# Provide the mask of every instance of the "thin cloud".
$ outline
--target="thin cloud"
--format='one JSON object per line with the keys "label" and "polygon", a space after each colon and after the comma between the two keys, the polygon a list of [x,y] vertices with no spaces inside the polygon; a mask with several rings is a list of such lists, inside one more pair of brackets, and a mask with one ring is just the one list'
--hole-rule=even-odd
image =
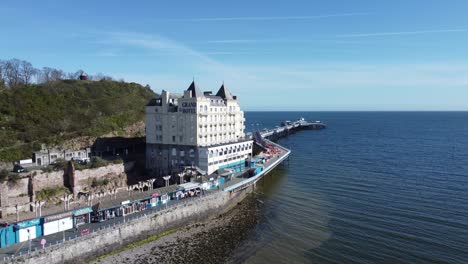
{"label": "thin cloud", "polygon": [[228,75],[235,78],[245,79],[248,74],[241,72],[238,68],[227,65],[211,57],[210,55],[228,55],[239,54],[243,51],[236,52],[224,51],[201,52],[179,42],[162,36],[157,34],[131,33],[127,32],[113,32],[104,34],[105,38],[97,41],[100,43],[114,46],[117,45],[130,46],[148,51],[152,54],[156,52],[162,55],[170,56],[173,64],[183,65],[184,68],[190,68],[195,72],[205,72],[210,74],[213,76],[226,76]]}
{"label": "thin cloud", "polygon": [[306,20],[317,19],[338,17],[342,17],[359,16],[367,15],[370,13],[362,12],[356,12],[352,13],[330,14],[307,16],[272,16],[240,17],[224,17],[202,18],[191,18],[171,19],[167,19],[167,21],[193,22],[210,22],[233,21],[266,21],[289,20]]}
{"label": "thin cloud", "polygon": [[365,33],[351,34],[347,34],[337,35],[338,38],[351,38],[368,37],[389,36],[393,36],[414,35],[428,34],[437,33],[448,33],[463,32],[467,32],[468,30],[468,29],[462,29],[454,29],[432,30],[428,30],[410,31],[388,32]]}
{"label": "thin cloud", "polygon": [[325,39],[304,39],[282,38],[267,38],[263,39],[229,39],[213,40],[201,41],[197,43],[212,44],[238,44],[261,43],[319,43],[317,42],[325,43],[348,44],[362,44],[362,41],[347,40]]}

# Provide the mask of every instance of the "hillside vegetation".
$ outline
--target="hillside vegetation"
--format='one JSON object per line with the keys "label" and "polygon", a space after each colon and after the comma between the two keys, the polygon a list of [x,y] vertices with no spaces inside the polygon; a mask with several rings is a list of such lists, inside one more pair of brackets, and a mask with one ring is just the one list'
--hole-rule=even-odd
{"label": "hillside vegetation", "polygon": [[42,142],[49,145],[59,144],[71,138],[82,136],[100,136],[113,131],[118,133],[128,126],[142,120],[144,116],[144,105],[155,95],[149,87],[144,87],[135,83],[128,83],[109,80],[92,81],[72,80],[58,80],[39,84],[26,84],[6,89],[0,89],[0,161],[11,161],[31,157],[31,152],[40,148]]}

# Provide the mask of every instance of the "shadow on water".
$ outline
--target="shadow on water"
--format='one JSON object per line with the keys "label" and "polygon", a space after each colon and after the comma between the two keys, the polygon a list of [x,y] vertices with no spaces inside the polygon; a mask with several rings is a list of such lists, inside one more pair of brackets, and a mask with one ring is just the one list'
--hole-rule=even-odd
{"label": "shadow on water", "polygon": [[265,177],[263,178],[258,182],[257,183],[257,187],[256,192],[261,196],[259,197],[269,198],[271,197],[278,192],[278,190],[287,179],[287,175],[288,170],[287,165],[283,164],[281,164]]}
{"label": "shadow on water", "polygon": [[245,240],[240,244],[229,258],[227,263],[245,263],[250,257],[254,255],[259,248],[264,248],[267,242],[262,235],[263,234],[271,231],[268,223],[266,219],[276,218],[274,210],[265,210],[268,205],[271,198],[275,196],[281,187],[287,180],[287,165],[281,164],[257,183],[253,198],[263,205],[260,208],[258,223]]}

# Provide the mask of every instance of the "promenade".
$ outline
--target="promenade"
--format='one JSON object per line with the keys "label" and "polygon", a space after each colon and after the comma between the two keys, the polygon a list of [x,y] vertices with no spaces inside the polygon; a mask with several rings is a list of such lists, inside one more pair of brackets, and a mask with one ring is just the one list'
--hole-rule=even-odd
{"label": "promenade", "polygon": [[[214,194],[221,191],[221,190],[214,189],[205,191],[203,195],[177,200],[170,200],[165,205],[161,205],[121,217],[116,217],[103,222],[91,223],[84,224],[75,229],[75,228],[61,232],[39,237],[31,240],[31,245],[29,245],[29,241],[15,244],[9,247],[0,249],[0,262],[4,261],[8,258],[25,255],[29,252],[34,252],[42,249],[41,240],[44,239],[46,240],[45,248],[53,246],[59,245],[65,241],[76,239],[83,235],[88,235],[97,231],[125,223],[125,222],[134,221],[142,217],[156,213],[176,206],[180,204],[195,200],[205,196]],[[144,196],[143,192],[138,194],[132,194],[133,198],[131,199],[138,199],[137,196]],[[156,192],[162,188],[152,190],[151,192]]]}

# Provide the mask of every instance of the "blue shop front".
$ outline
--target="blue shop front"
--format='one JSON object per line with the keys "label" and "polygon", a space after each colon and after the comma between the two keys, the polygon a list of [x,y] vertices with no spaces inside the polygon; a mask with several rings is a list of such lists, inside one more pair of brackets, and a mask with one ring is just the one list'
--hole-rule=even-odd
{"label": "blue shop front", "polygon": [[18,243],[34,239],[34,238],[39,237],[43,235],[43,232],[40,218],[20,222],[14,225],[14,229],[16,234],[16,242]]}
{"label": "blue shop front", "polygon": [[4,248],[12,245],[16,243],[16,236],[14,230],[14,226],[12,225],[7,225],[9,226],[0,227],[0,248]]}
{"label": "blue shop front", "polygon": [[73,211],[73,214],[74,226],[77,227],[80,225],[84,224],[89,223],[91,222],[91,218],[90,215],[93,211],[91,207],[88,207],[79,209]]}

